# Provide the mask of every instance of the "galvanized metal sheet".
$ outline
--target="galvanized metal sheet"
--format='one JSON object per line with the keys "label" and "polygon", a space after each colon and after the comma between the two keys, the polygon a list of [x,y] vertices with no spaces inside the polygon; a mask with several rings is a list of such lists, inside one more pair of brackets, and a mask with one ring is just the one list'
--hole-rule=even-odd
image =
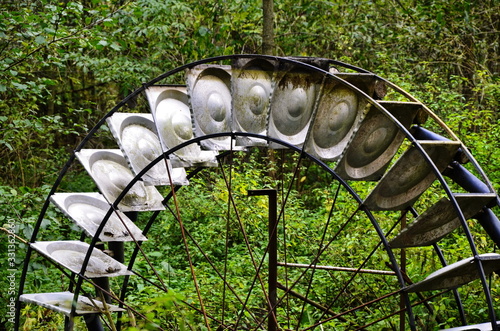
{"label": "galvanized metal sheet", "polygon": [[[488,323],[484,323],[471,325],[457,327],[445,329],[441,329],[441,331],[491,331],[493,330],[492,326],[492,322],[486,322]],[[500,322],[497,322],[497,324],[500,328]]]}
{"label": "galvanized metal sheet", "polygon": [[[141,171],[153,161],[163,154],[162,148],[160,142],[153,119],[152,114],[140,114],[116,113],[107,119],[108,126],[125,156],[133,172],[137,174]],[[172,183],[176,185],[187,185],[188,181],[186,177],[186,171],[182,168],[173,168],[167,159],[158,163],[154,166],[143,176],[143,180],[146,184],[153,185],[170,185]],[[169,167],[167,171],[167,164]]]}
{"label": "galvanized metal sheet", "polygon": [[[34,249],[48,258],[77,274],[81,271],[84,259],[91,245],[80,241],[41,241],[30,244]],[[131,271],[127,270],[126,266],[120,263],[96,248],[93,248],[91,255],[84,274],[87,278],[107,277],[111,277],[129,275],[134,275]]]}
{"label": "galvanized metal sheet", "polygon": [[370,97],[376,98],[376,94],[375,91],[377,84],[379,81],[375,75],[370,73],[353,73],[337,72],[332,73],[337,77],[338,77],[347,82],[353,85],[358,89],[366,94]]}
{"label": "galvanized metal sheet", "polygon": [[[443,198],[422,214],[412,223],[389,242],[392,248],[411,247],[432,245],[461,225],[453,204],[447,198]],[[465,193],[467,194],[455,194],[455,197],[465,218],[468,219],[477,214],[486,204],[495,199],[496,195],[492,194]]]}
{"label": "galvanized metal sheet", "polygon": [[[68,291],[63,292],[39,293],[25,294],[21,295],[19,299],[20,301],[40,306],[63,314],[70,317],[74,295],[74,294]],[[115,305],[108,304],[104,305],[101,301],[95,299],[91,300],[87,297],[83,296],[78,296],[75,313],[77,315],[93,314],[100,313],[104,311],[115,312],[122,312],[126,310]]]}
{"label": "galvanized metal sheet", "polygon": [[[111,209],[111,206],[101,194],[97,193],[57,193],[51,196],[51,200],[66,216],[72,220],[90,236],[94,237],[97,230],[108,211]],[[106,242],[111,241],[147,241],[147,239],[139,228],[123,213],[117,210],[112,213],[99,236],[99,240]]]}
{"label": "galvanized metal sheet", "polygon": [[[194,138],[193,123],[188,103],[188,98],[186,88],[178,86],[150,86],[145,91],[164,152]],[[198,144],[191,144],[173,153],[175,154],[170,158],[174,167],[207,166],[217,166],[216,157],[217,153],[213,151],[202,151]]]}
{"label": "galvanized metal sheet", "polygon": [[[232,70],[231,88],[232,92],[232,130],[238,132],[249,132],[263,135],[267,135],[267,127],[270,102],[274,84],[273,79],[276,63],[271,61],[259,59],[238,59],[233,63]],[[262,139],[246,137],[236,137],[236,144],[239,146],[263,146],[267,145],[266,140]]]}
{"label": "galvanized metal sheet", "polygon": [[[413,204],[418,198],[434,181],[436,177],[430,165],[418,149],[412,145],[398,160],[394,165],[383,177],[366,199],[363,204],[371,210],[404,210]],[[420,145],[440,172],[442,172],[446,167],[451,162],[461,143],[450,141],[419,141]]]}
{"label": "galvanized metal sheet", "polygon": [[[372,107],[367,115],[363,120],[360,126],[349,145],[345,150],[335,170],[343,179],[358,180],[379,180],[382,176],[404,139],[405,135],[389,117],[377,108]],[[417,103],[399,102],[379,102],[403,127],[409,129],[417,113],[421,108],[421,104]]]}
{"label": "galvanized metal sheet", "polygon": [[349,87],[335,79],[330,77],[326,77],[318,104],[317,111],[311,130],[311,135],[306,145],[306,151],[311,154],[325,161],[333,161],[337,160],[343,151],[357,129],[369,106],[368,101],[359,91],[363,92],[370,96],[373,94],[375,79],[374,75],[370,74],[357,74],[335,73],[336,76],[355,86],[355,88]]}
{"label": "galvanized metal sheet", "polygon": [[[128,167],[126,160],[120,150],[101,150],[85,149],[76,153],[76,156],[96,183],[102,193],[110,203],[114,203],[118,197],[135,176]],[[164,210],[162,203],[163,198],[154,186],[147,186],[142,182],[138,180],[132,187],[118,205],[118,208],[123,211],[141,211]]]}
{"label": "galvanized metal sheet", "polygon": [[[192,114],[194,120],[195,136],[204,136],[210,134],[227,132],[231,132],[231,105],[232,101],[231,92],[231,82],[230,66],[200,65],[187,71],[186,79],[188,96]],[[207,149],[212,150],[227,150],[231,149],[231,137],[220,137],[201,141],[201,145]]]}
{"label": "galvanized metal sheet", "polygon": [[[449,289],[455,288],[480,278],[477,265],[478,261],[473,257],[471,257],[449,265],[433,273],[422,281],[409,286],[405,290],[409,292],[416,292]],[[480,260],[485,274],[488,275],[494,271],[500,270],[500,254],[492,253],[478,255],[477,259]]]}
{"label": "galvanized metal sheet", "polygon": [[[306,138],[310,126],[318,92],[320,88],[322,77],[318,73],[295,67],[285,66],[284,70],[278,73],[277,83],[272,95],[269,121],[268,136],[279,139],[296,146],[302,146]],[[270,145],[274,148],[283,148],[282,146],[275,144]]]}

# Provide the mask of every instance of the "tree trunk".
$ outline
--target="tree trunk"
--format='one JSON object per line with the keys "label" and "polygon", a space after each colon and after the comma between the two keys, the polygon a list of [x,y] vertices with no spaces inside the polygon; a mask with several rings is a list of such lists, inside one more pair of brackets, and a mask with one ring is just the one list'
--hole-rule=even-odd
{"label": "tree trunk", "polygon": [[263,22],[262,41],[263,39],[262,46],[262,54],[270,55],[274,55],[274,51],[275,47],[274,46],[274,15],[273,0],[263,0]]}

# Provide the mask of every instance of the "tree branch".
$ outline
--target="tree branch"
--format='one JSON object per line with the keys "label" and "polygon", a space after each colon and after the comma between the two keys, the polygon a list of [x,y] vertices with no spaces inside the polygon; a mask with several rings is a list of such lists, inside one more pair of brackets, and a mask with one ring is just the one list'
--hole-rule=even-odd
{"label": "tree branch", "polygon": [[97,20],[91,23],[84,27],[80,30],[74,32],[66,36],[62,37],[58,39],[54,39],[48,43],[40,46],[27,54],[23,57],[12,63],[6,68],[1,71],[5,71],[4,72],[16,66],[21,63],[34,54],[46,48],[55,43],[69,39],[74,37],[84,31],[89,30],[103,22],[114,15],[120,10],[127,5],[131,1],[128,1],[122,5],[112,12],[105,17]]}

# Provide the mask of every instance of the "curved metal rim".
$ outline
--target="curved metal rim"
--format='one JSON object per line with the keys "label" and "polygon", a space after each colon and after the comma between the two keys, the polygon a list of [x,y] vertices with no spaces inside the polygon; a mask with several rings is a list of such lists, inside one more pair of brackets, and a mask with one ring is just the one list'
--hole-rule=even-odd
{"label": "curved metal rim", "polygon": [[[35,242],[44,216],[50,203],[50,196],[55,193],[66,173],[76,157],[75,153],[82,149],[111,115],[124,106],[128,101],[144,91],[148,87],[166,78],[184,70],[202,64],[241,58],[255,58],[279,61],[303,67],[330,77],[365,97],[369,103],[387,116],[405,135],[407,139],[417,147],[432,169],[454,206],[464,229],[473,255],[477,257],[477,251],[470,230],[457,202],[443,177],[416,139],[382,106],[375,100],[356,87],[342,79],[330,73],[312,65],[291,58],[261,55],[245,54],[241,55],[232,55],[213,57],[193,62],[179,67],[163,74],[144,84],[122,100],[99,121],[89,132],[72,154],[60,173],[46,199],[34,228],[30,243]],[[413,101],[420,102],[408,93],[390,82],[366,70],[339,61],[326,59],[330,64],[339,65],[358,72],[371,74],[388,84],[396,91]],[[32,250],[29,244],[27,251],[20,283],[16,308],[19,312],[19,296],[23,293],[27,270]],[[485,174],[465,146],[461,143],[464,150],[476,169],[483,177],[490,189],[494,192]],[[450,129],[431,111],[425,105],[421,103],[428,114],[455,139],[456,137]],[[221,133],[213,135],[195,138],[194,141],[199,141],[213,137],[228,135],[244,135],[258,137],[262,136],[245,133]],[[486,277],[479,262],[478,268],[487,298],[489,294]],[[492,312],[495,320],[491,296],[487,301]],[[124,195],[123,191],[121,196],[113,204],[114,208]],[[90,251],[86,257],[85,265],[90,257]],[[92,240],[92,249],[97,240]],[[108,219],[112,211],[110,210],[106,216]],[[136,183],[138,176],[130,183]],[[329,169],[322,161],[316,160]],[[171,149],[171,153],[181,147]],[[400,277],[400,283],[404,285],[404,281]],[[133,185],[129,185],[124,192],[128,190]],[[170,154],[165,153],[162,157],[166,157]],[[269,141],[273,138],[264,137]],[[18,320],[16,320],[16,329],[18,326]],[[98,231],[102,231],[102,224]],[[366,212],[370,213],[365,206]],[[146,171],[142,170],[141,175]],[[385,241],[384,245],[389,246]]]}
{"label": "curved metal rim", "polygon": [[[283,146],[290,150],[300,154],[300,157],[304,157],[312,161],[321,167],[331,175],[345,188],[358,203],[362,211],[367,215],[375,229],[387,253],[400,284],[400,290],[405,287],[404,279],[396,259],[388,242],[381,228],[370,210],[363,206],[363,201],[355,191],[350,187],[348,183],[337,175],[335,171],[322,161],[306,152],[301,148],[278,139],[258,134],[239,132],[228,132],[224,133],[212,134],[190,140],[171,149],[160,156],[145,167],[124,190],[122,194],[114,201],[113,206],[117,206],[128,190],[151,168],[159,162],[167,158],[178,150],[191,144],[200,142],[207,139],[223,137],[245,137],[260,138]],[[408,313],[410,320],[414,325],[414,321],[409,298],[406,292],[401,292],[407,302]],[[132,254],[128,267],[129,271],[133,266],[139,250],[136,245]],[[125,280],[123,283],[120,299],[123,301],[126,294],[126,288],[129,276],[125,276]],[[150,219],[144,229],[148,229],[152,226],[158,214],[156,212]],[[103,224],[97,231],[94,238],[98,237],[99,232],[104,226]],[[112,211],[112,207],[109,213],[102,223],[106,222]],[[172,193],[169,194],[164,201],[168,201],[171,197]],[[176,187],[175,191],[181,187]],[[145,236],[148,232],[143,232]]]}

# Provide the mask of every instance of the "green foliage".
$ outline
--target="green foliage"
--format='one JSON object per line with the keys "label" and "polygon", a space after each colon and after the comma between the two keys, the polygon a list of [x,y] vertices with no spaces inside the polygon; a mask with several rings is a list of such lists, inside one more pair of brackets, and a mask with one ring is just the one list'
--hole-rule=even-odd
{"label": "green foliage", "polygon": [[[286,254],[288,262],[309,264],[321,245],[324,230],[329,244],[325,253],[321,254],[321,264],[351,267],[359,265],[376,244],[376,233],[372,230],[358,231],[358,227],[371,228],[370,221],[361,215],[356,215],[337,240],[333,240],[336,233],[355,211],[355,204],[347,192],[342,189],[334,204],[334,198],[338,183],[332,183],[331,175],[323,174],[323,182],[308,181],[306,176],[293,176],[292,170],[298,161],[297,154],[277,153],[272,158],[278,165],[285,160],[285,167],[278,166],[275,172],[269,173],[269,156],[255,149],[252,153],[237,153],[229,160],[225,160],[222,169],[208,169],[192,179],[189,186],[178,191],[177,204],[188,238],[189,260],[181,234],[179,222],[169,212],[163,215],[160,222],[156,222],[143,246],[169,288],[173,289],[179,300],[175,306],[166,307],[158,305],[155,295],[157,291],[139,279],[131,280],[129,301],[139,306],[155,307],[151,319],[166,325],[181,318],[197,330],[205,323],[199,314],[194,314],[185,304],[198,301],[191,274],[189,259],[194,267],[205,306],[211,314],[221,314],[222,295],[224,288],[220,275],[215,270],[226,273],[227,281],[230,285],[225,290],[228,294],[225,307],[228,323],[234,322],[240,308],[237,297],[244,298],[253,287],[248,304],[252,311],[263,305],[261,285],[252,286],[255,269],[254,263],[259,263],[264,257],[268,233],[268,202],[266,197],[247,197],[248,189],[275,188],[279,190],[278,209],[285,204],[284,214],[280,217],[279,242],[281,259]],[[345,279],[332,273],[317,270],[311,299],[326,304],[332,298]],[[348,287],[350,295],[342,298],[332,309],[339,310],[357,295],[359,300],[370,299],[372,294],[385,291],[393,285],[381,284],[375,289],[365,290],[369,277],[364,277]],[[388,257],[381,251],[377,250],[367,268],[381,268]],[[287,274],[279,273],[280,283],[286,284],[299,276],[302,271],[298,269]],[[318,312],[308,308],[303,317],[306,326],[319,317]],[[291,321],[300,314],[300,309],[291,311],[283,304],[280,316],[290,316]],[[135,265],[141,273],[152,273],[141,257]],[[314,172],[314,165],[302,159],[302,166]],[[251,323],[250,311],[246,311],[241,323]],[[335,208],[330,226],[325,228],[331,208]],[[307,284],[307,277],[295,286],[297,291]],[[170,209],[175,210],[176,206],[170,201]],[[228,192],[228,184],[231,188],[231,196]],[[268,271],[262,271],[263,278]]]}
{"label": "green foliage", "polygon": [[[0,205],[2,209],[2,213],[0,216],[0,226],[5,229],[23,238],[31,238],[34,226],[37,220],[37,215],[40,207],[43,202],[45,196],[48,192],[49,187],[45,186],[35,189],[24,187],[15,188],[7,186],[0,186]],[[1,232],[0,250],[2,259],[2,269],[1,273],[0,286],[5,289],[10,289],[2,292],[0,298],[1,302],[9,302],[10,298],[17,292],[18,280],[20,279],[24,254],[26,249],[26,245],[21,243],[5,233]],[[1,322],[5,323],[8,318],[7,312],[8,306],[4,303],[0,308],[0,312],[2,315]],[[48,229],[53,221],[52,217],[49,213],[42,223],[42,229]],[[35,263],[31,268],[40,270],[45,268],[45,265]],[[8,276],[13,276],[16,284],[12,290],[10,284]],[[9,257],[8,252],[14,254],[14,260],[6,259]],[[28,282],[34,281],[30,276]],[[43,277],[38,280],[43,281]],[[52,282],[53,280],[44,279]]]}
{"label": "green foliage", "polygon": [[[259,1],[166,0],[108,1],[81,1],[21,0],[2,3],[0,10],[0,180],[0,220],[3,226],[13,222],[15,233],[29,239],[40,208],[49,190],[48,183],[52,183],[68,155],[84,134],[118,101],[141,84],[177,66],[206,57],[237,53],[260,53],[262,15]],[[468,146],[498,191],[500,187],[500,118],[498,110],[500,97],[498,20],[500,11],[497,0],[475,1],[445,1],[441,0],[380,2],[363,0],[347,1],[275,0],[277,54],[327,57],[351,63],[374,72],[403,87],[436,112]],[[171,308],[189,297],[190,274],[178,225],[171,217],[163,216],[160,226],[152,230],[150,243],[145,243],[162,276],[175,291],[161,296],[143,280],[131,280],[130,298],[139,308],[149,307],[146,313],[155,324],[171,318],[171,329],[201,329],[199,320],[186,310]],[[211,247],[210,254],[214,259],[224,256],[224,239],[217,234],[226,232],[224,211],[229,196],[220,174],[200,175],[181,196],[182,210],[190,210],[183,217],[195,237],[206,247]],[[325,185],[329,179],[319,167],[309,165],[301,170],[291,191],[289,217],[298,221],[290,223],[289,244],[305,243],[293,254],[299,260],[311,252],[306,247],[317,245],[318,235],[310,227],[321,222],[331,209],[332,188]],[[265,231],[263,224],[267,210],[265,198],[250,204],[245,192],[249,189],[275,186],[274,169],[260,170],[257,160],[269,166],[274,162],[260,157],[234,164],[233,188],[250,235],[257,240]],[[359,262],[356,252],[362,235],[359,229],[371,228],[365,219],[357,219],[358,227],[348,228],[343,243],[332,256],[345,263]],[[61,214],[50,209],[41,226],[50,234],[44,240],[68,238],[78,233]],[[47,262],[35,260],[27,284],[32,291],[48,288],[55,283],[63,289],[68,285],[57,276],[47,273]],[[430,250],[409,253],[408,273],[423,276],[436,269],[437,259]],[[230,267],[238,275],[245,274],[241,233],[232,217],[230,237],[232,241]],[[39,309],[27,308],[23,313],[27,329],[54,327],[61,319]],[[93,189],[81,169],[72,169],[62,189],[71,191]],[[446,242],[446,256],[452,261],[463,255],[467,243],[458,234]],[[445,296],[431,303],[435,312],[420,322],[422,326],[436,325],[435,316],[445,316],[450,298]],[[217,287],[203,256],[194,253],[194,258],[205,283]],[[475,288],[465,289],[466,304],[473,305],[481,295]],[[125,319],[131,330],[156,328],[153,324]],[[343,214],[348,214],[353,205],[345,194],[338,197]],[[370,286],[382,291],[387,284],[379,280],[370,280]],[[25,247],[19,243],[16,260],[18,270]],[[315,294],[321,301],[331,294],[326,287]],[[482,250],[488,247],[481,230],[477,231]],[[149,268],[143,259],[135,266],[142,272]],[[454,322],[445,318],[438,327],[446,327]],[[340,322],[328,327],[343,329],[346,325]],[[2,254],[8,250],[3,239],[0,244]],[[4,270],[0,282],[2,289],[6,287]],[[305,312],[304,321],[314,319],[310,312]],[[500,297],[497,285],[492,291],[496,298]],[[483,311],[470,319],[480,321]],[[358,191],[362,193],[369,191],[366,186]],[[389,323],[384,328],[395,327]]]}

